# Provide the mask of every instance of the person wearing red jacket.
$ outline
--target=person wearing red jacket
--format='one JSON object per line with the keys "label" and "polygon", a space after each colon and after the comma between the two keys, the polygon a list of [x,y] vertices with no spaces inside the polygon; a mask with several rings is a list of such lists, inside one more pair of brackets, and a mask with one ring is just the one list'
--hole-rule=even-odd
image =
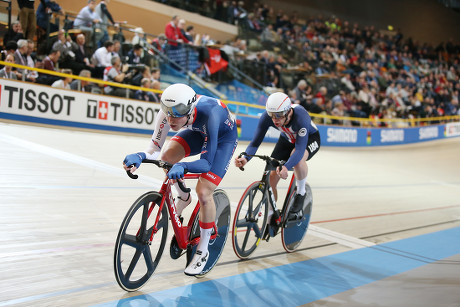
{"label": "person wearing red jacket", "polygon": [[165,34],[168,41],[169,48],[172,49],[177,49],[179,46],[178,42],[179,43],[189,43],[189,40],[183,35],[178,26],[179,21],[179,17],[176,15],[174,16],[173,16],[171,21],[165,26]]}

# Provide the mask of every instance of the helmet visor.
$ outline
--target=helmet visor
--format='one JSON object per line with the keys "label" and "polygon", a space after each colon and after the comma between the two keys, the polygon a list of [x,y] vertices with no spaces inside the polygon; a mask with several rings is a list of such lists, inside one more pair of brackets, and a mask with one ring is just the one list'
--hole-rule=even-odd
{"label": "helmet visor", "polygon": [[285,117],[287,113],[286,111],[277,112],[273,112],[267,111],[268,115],[272,118],[278,119],[281,118]]}
{"label": "helmet visor", "polygon": [[168,116],[173,117],[181,117],[185,116],[189,114],[193,105],[194,104],[186,105],[181,104],[174,106],[170,107],[166,106],[162,103],[161,104],[161,108],[164,113]]}

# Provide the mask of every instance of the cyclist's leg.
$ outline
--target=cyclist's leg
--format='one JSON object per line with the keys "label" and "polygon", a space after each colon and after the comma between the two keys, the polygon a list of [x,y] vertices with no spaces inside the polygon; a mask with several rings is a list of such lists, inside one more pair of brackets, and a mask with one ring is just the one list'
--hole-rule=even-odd
{"label": "cyclist's leg", "polygon": [[[178,162],[184,158],[191,155],[195,155],[201,152],[201,148],[203,143],[203,138],[199,132],[188,130],[183,130],[176,134],[167,145],[162,152],[160,159],[173,164]],[[177,191],[179,198],[176,203],[177,212],[180,216],[185,207],[191,203],[191,197],[189,193],[185,193],[179,188],[177,182],[174,185]]]}
{"label": "cyclist's leg", "polygon": [[306,150],[302,158],[296,166],[294,166],[294,171],[296,179],[296,193],[293,205],[290,211],[289,218],[297,218],[297,215],[302,216],[302,212],[301,211],[306,195],[305,185],[307,177],[308,172],[308,168],[307,161],[309,154],[310,153]]}
{"label": "cyclist's leg", "polygon": [[306,193],[305,186],[307,178],[308,172],[308,166],[307,161],[311,159],[318,151],[320,147],[320,138],[319,131],[315,133],[310,135],[309,138],[304,155],[300,162],[294,167],[294,171],[296,178],[296,188],[297,186],[296,194],[293,205],[291,209],[289,218],[301,218],[303,214],[301,211],[306,197]]}
{"label": "cyclist's leg", "polygon": [[222,141],[218,145],[213,163],[209,172],[201,175],[196,187],[196,191],[200,202],[200,214],[199,218],[200,228],[200,241],[197,247],[197,250],[192,260],[184,272],[188,275],[199,275],[204,268],[209,257],[208,250],[208,246],[215,223],[216,215],[216,206],[214,202],[213,193],[223,178],[227,171],[232,157],[237,144],[236,136],[230,136],[227,141]]}
{"label": "cyclist's leg", "polygon": [[[276,159],[279,160],[287,161],[289,158],[291,153],[295,146],[295,145],[289,142],[285,137],[281,136],[280,136],[275,146],[271,155],[271,157]],[[270,185],[273,191],[275,198],[276,202],[277,200],[277,185],[280,179],[280,178],[276,173],[276,171],[272,171],[270,174]],[[271,208],[269,208],[269,214],[270,216],[270,212]]]}

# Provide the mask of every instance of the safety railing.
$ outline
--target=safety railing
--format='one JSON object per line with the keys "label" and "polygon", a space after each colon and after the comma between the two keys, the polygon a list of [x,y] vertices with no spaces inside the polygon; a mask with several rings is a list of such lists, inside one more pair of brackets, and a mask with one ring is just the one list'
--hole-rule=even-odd
{"label": "safety railing", "polygon": [[[159,93],[163,92],[160,90],[153,89],[136,86],[128,84],[112,82],[108,81],[104,81],[100,79],[90,78],[53,71],[44,69],[30,67],[8,62],[0,61],[0,65],[5,65],[13,67],[30,71],[35,71],[41,74],[46,74],[64,78],[68,77],[79,80],[86,81],[97,84],[103,86],[109,86],[122,88],[126,89],[126,98],[129,98],[129,90],[140,90],[148,92]],[[27,74],[25,73],[22,75],[24,76]]]}

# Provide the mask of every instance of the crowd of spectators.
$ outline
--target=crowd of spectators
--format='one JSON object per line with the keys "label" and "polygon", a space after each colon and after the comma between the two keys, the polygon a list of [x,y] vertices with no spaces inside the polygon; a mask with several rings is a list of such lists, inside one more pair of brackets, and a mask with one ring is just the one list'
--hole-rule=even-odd
{"label": "crowd of spectators", "polygon": [[[256,38],[265,50],[256,53],[252,60],[263,65],[265,73],[264,85],[282,89],[292,97],[294,101],[313,113],[368,118],[407,118],[434,117],[448,115],[460,115],[459,107],[460,79],[460,42],[449,41],[435,46],[405,38],[401,31],[380,31],[371,26],[362,27],[336,17],[326,18],[316,16],[301,22],[296,15],[289,16],[281,11],[277,13],[265,5],[255,5],[244,20],[239,19],[239,25],[249,39]],[[293,87],[281,83],[282,73],[290,72],[295,77]],[[289,57],[279,56],[289,54]]]}
{"label": "crowd of spectators", "polygon": [[[58,71],[57,67],[73,74],[88,77],[96,77],[108,81],[131,84],[145,88],[161,89],[159,68],[150,66],[147,60],[154,53],[161,53],[172,58],[184,45],[203,46],[220,43],[223,54],[236,64],[240,61],[255,63],[263,68],[262,84],[268,89],[285,91],[294,101],[313,113],[366,118],[411,118],[459,115],[460,69],[460,45],[452,41],[435,46],[420,43],[404,36],[401,31],[380,31],[371,26],[360,26],[336,17],[326,18],[319,16],[302,21],[296,14],[288,15],[282,11],[276,12],[267,5],[255,3],[249,11],[243,1],[217,1],[214,18],[238,25],[241,34],[232,41],[224,43],[216,42],[205,34],[197,35],[193,27],[178,16],[174,16],[159,36],[147,39],[142,28],[135,29],[127,51],[122,46],[126,40],[119,26],[108,11],[109,0],[98,1],[89,0],[75,19],[73,27],[82,31],[73,37],[63,29],[58,30],[56,39],[47,53],[40,58],[34,53],[35,48],[33,39],[26,39],[30,34],[24,34],[20,22],[14,22],[11,29],[5,34],[3,59],[23,65]],[[61,78],[18,69],[2,68],[0,76],[62,87],[151,101],[159,101],[159,94],[141,90],[136,91],[110,86],[99,87],[84,81]],[[54,1],[41,0],[37,16],[43,12],[63,12],[62,8]],[[105,25],[94,40],[96,46],[90,43],[94,23]],[[260,44],[259,50],[248,50],[248,42],[251,38]],[[107,27],[110,23],[115,29],[110,36]],[[291,76],[291,82],[285,82],[286,76]],[[333,119],[333,123],[346,123]]]}

